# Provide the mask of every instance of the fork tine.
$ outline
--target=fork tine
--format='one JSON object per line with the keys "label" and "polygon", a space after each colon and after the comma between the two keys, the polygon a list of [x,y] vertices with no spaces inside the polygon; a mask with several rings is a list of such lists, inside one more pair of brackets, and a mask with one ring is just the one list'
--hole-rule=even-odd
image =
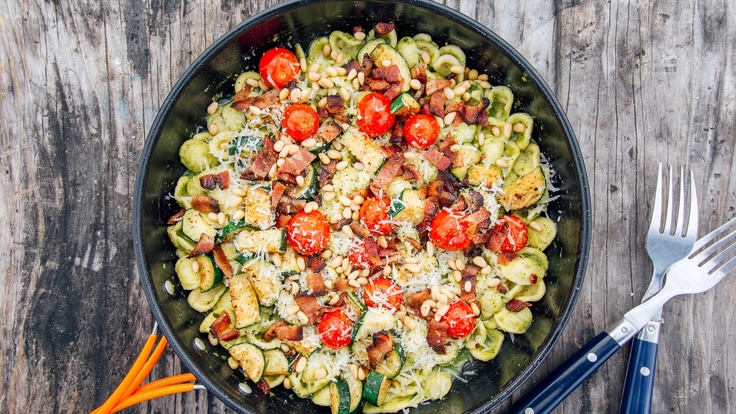
{"label": "fork tine", "polygon": [[702,249],[709,244],[716,238],[727,231],[730,227],[736,224],[736,216],[727,222],[723,224],[698,240],[695,243],[692,250],[693,254],[692,253],[690,257],[694,258],[702,255],[701,249]]}
{"label": "fork tine", "polygon": [[[713,255],[714,256],[702,264],[702,268],[710,274],[711,273],[721,267],[723,262],[731,256],[734,251],[736,251],[736,244],[732,242],[736,239],[736,231],[734,231],[724,237],[713,244],[703,251],[705,254],[707,251],[709,256]],[[716,253],[718,254],[712,255]]]}
{"label": "fork tine", "polygon": [[665,206],[666,214],[664,232],[668,234],[673,234],[672,224],[673,216],[673,212],[674,208],[673,203],[674,198],[673,193],[673,170],[671,165],[668,172],[668,182],[667,201],[667,205]]}
{"label": "fork tine", "polygon": [[685,182],[684,170],[681,166],[680,170],[679,195],[679,202],[677,216],[677,221],[675,224],[677,227],[674,232],[674,235],[679,236],[684,236],[685,224],[684,220],[685,206],[686,203],[685,198],[685,191],[686,187]]}
{"label": "fork tine", "polygon": [[662,162],[659,163],[658,174],[655,201],[652,210],[652,215],[650,223],[649,231],[651,232],[655,231],[660,233],[661,225],[662,214],[663,192],[663,179]]}
{"label": "fork tine", "polygon": [[694,174],[692,170],[690,170],[690,215],[689,215],[687,231],[684,235],[689,238],[696,239],[697,237],[697,231],[699,219],[698,211],[698,207],[697,194],[695,185]]}

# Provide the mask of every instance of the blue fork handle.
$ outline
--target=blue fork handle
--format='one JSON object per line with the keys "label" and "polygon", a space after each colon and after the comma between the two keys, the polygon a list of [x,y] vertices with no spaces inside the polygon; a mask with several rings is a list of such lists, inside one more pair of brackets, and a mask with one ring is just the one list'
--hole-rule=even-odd
{"label": "blue fork handle", "polygon": [[654,377],[658,347],[658,341],[661,321],[650,321],[633,341],[627,369],[620,409],[620,414],[650,414],[651,406],[654,383]]}
{"label": "blue fork handle", "polygon": [[513,405],[508,413],[529,414],[536,414],[549,413],[558,405],[575,389],[617,351],[622,347],[608,332],[603,332],[587,343],[556,370],[545,378],[520,400]]}

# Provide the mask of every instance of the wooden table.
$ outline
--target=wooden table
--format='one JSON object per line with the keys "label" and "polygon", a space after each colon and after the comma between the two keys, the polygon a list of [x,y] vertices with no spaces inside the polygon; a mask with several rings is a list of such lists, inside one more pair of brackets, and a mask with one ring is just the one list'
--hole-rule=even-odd
{"label": "wooden table", "polygon": [[[233,26],[280,1],[241,2],[204,0],[154,2],[34,1],[0,1],[0,93],[3,124],[0,128],[0,226],[6,236],[0,239],[0,255],[2,326],[0,357],[0,412],[87,412],[103,402],[126,372],[154,324],[134,267],[131,214],[136,167],[149,126],[172,85],[198,54]],[[652,268],[643,249],[658,161],[693,168],[701,207],[701,235],[736,215],[736,47],[736,8],[726,0],[638,2],[612,1],[483,1],[449,0],[445,3],[496,31],[529,59],[557,94],[577,134],[589,176],[594,211],[591,256],[584,285],[567,329],[534,379],[548,373],[596,333],[607,327],[641,299]],[[699,413],[736,412],[736,316],[736,275],[708,293],[674,300],[667,307],[653,403],[654,412]],[[617,411],[628,352],[620,352],[567,399],[556,413],[611,412]],[[221,413],[231,411],[204,390],[142,404],[129,412]],[[185,370],[173,352],[167,351],[151,377],[158,378]]]}

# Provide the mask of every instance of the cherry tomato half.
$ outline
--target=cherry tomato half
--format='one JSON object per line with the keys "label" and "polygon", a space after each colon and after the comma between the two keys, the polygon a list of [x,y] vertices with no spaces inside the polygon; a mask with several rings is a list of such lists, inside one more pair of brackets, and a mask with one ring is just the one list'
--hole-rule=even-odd
{"label": "cherry tomato half", "polygon": [[371,137],[375,137],[390,131],[395,121],[395,115],[390,112],[391,101],[385,95],[376,92],[372,92],[363,97],[358,105],[357,125],[359,129]]}
{"label": "cherry tomato half", "polygon": [[511,215],[502,216],[492,230],[487,246],[491,250],[497,253],[502,253],[515,252],[525,247],[528,242],[528,228],[525,222],[518,217]]}
{"label": "cherry tomato half", "polygon": [[288,82],[297,80],[301,70],[299,62],[295,55],[287,49],[283,48],[273,48],[264,53],[259,62],[259,72],[262,78],[267,85],[273,88],[283,88]]}
{"label": "cherry tomato half", "polygon": [[424,149],[434,144],[438,137],[440,128],[436,119],[432,116],[427,114],[420,113],[413,115],[406,120],[403,131],[404,138],[409,145],[415,148]]}
{"label": "cherry tomato half", "polygon": [[341,348],[350,344],[352,340],[352,331],[354,323],[342,310],[339,309],[324,313],[318,324],[318,332],[323,343],[330,348],[337,349]]}
{"label": "cherry tomato half", "polygon": [[447,334],[452,338],[456,339],[466,337],[473,331],[475,324],[475,316],[470,305],[464,301],[457,301],[449,305],[449,309],[446,314],[439,320],[448,324]]}
{"label": "cherry tomato half", "polygon": [[321,212],[314,210],[308,213],[302,210],[293,216],[290,220],[287,226],[287,241],[298,253],[305,255],[311,255],[322,251],[328,244],[330,237],[330,228],[328,220]]}
{"label": "cherry tomato half", "polygon": [[454,251],[463,250],[471,245],[472,241],[468,236],[467,231],[469,227],[468,223],[464,221],[466,214],[462,212],[453,210],[442,209],[435,215],[430,224],[429,236],[436,246],[446,250]]}
{"label": "cherry tomato half", "polygon": [[390,200],[386,197],[368,197],[363,203],[359,211],[360,220],[367,229],[373,233],[383,235],[390,233],[395,228],[395,224],[390,221],[388,210],[390,206]]}
{"label": "cherry tomato half", "polygon": [[372,238],[356,238],[353,239],[348,251],[348,256],[349,260],[355,267],[364,269],[366,268],[370,268],[372,264],[371,259],[373,255],[378,255],[378,249],[379,247],[377,241]]}
{"label": "cherry tomato half", "polygon": [[403,300],[403,294],[399,286],[389,278],[380,276],[370,279],[363,289],[363,299],[366,305],[372,307],[379,307],[393,311],[399,308]]}
{"label": "cherry tomato half", "polygon": [[319,127],[319,117],[317,112],[310,105],[304,104],[295,104],[290,106],[283,112],[282,127],[285,133],[296,141],[299,142],[311,137],[316,133]]}

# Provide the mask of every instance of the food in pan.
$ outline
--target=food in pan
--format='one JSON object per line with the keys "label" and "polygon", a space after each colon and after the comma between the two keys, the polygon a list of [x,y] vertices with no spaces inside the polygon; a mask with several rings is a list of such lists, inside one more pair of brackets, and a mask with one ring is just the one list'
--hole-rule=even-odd
{"label": "food in pan", "polygon": [[454,44],[439,45],[427,34],[400,37],[392,23],[379,23],[368,30],[336,31],[312,41],[304,50],[301,45],[277,47],[264,52],[257,66],[235,78],[233,95],[214,101],[206,110],[206,127],[182,144],[179,157],[188,171],[178,180],[173,196],[182,209],[169,222],[168,234],[177,251],[176,273],[192,307],[205,315],[199,330],[228,352],[230,364],[265,392],[280,385],[337,413],[397,411],[445,396],[467,360],[493,360],[507,336],[524,333],[533,320],[529,307],[544,296],[547,259],[543,251],[556,237],[556,223],[545,215],[554,176],[532,137],[534,121],[527,113],[514,112],[514,95],[508,87],[490,84],[481,68],[467,68],[465,52]]}

